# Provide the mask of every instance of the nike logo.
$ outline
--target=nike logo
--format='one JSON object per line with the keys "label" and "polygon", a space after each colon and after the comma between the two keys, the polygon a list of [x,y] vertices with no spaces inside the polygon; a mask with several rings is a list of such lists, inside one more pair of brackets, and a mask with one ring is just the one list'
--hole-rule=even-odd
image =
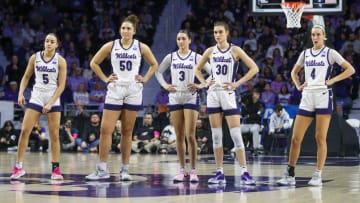
{"label": "nike logo", "polygon": [[233,94],[235,92],[231,91],[233,92],[228,92],[229,95]]}

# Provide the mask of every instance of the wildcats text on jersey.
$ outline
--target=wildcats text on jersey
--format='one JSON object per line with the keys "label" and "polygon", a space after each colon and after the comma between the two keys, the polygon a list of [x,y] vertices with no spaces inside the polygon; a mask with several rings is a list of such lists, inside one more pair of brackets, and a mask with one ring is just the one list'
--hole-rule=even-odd
{"label": "wildcats text on jersey", "polygon": [[232,57],[226,58],[223,56],[219,56],[221,57],[213,57],[213,61],[216,62],[225,62],[230,63],[232,59],[230,58]]}
{"label": "wildcats text on jersey", "polygon": [[36,66],[36,70],[40,72],[56,72],[56,68],[52,67],[54,68],[49,68],[46,66]]}
{"label": "wildcats text on jersey", "polygon": [[310,61],[305,61],[306,66],[325,66],[325,65],[324,61],[308,60]]}
{"label": "wildcats text on jersey", "polygon": [[136,54],[121,53],[115,53],[115,57],[118,58],[135,59],[136,59]]}
{"label": "wildcats text on jersey", "polygon": [[172,67],[175,69],[193,69],[193,65],[191,64],[186,65],[183,63],[179,63],[177,64],[172,64]]}

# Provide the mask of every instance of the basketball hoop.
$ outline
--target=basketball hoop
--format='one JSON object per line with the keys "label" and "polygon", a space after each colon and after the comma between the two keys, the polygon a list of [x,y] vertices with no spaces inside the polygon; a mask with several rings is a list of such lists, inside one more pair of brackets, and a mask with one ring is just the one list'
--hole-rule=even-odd
{"label": "basketball hoop", "polygon": [[280,4],[285,14],[287,21],[287,28],[300,28],[301,26],[301,22],[300,24],[302,14],[304,10],[306,3],[302,2],[284,2]]}

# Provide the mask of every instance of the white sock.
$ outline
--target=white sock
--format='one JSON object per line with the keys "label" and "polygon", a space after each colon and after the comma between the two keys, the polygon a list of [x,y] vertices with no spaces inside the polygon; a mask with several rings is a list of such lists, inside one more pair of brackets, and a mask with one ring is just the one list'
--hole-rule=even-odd
{"label": "white sock", "polygon": [[220,167],[215,170],[218,172],[224,173],[223,170],[223,169],[224,168]]}
{"label": "white sock", "polygon": [[320,177],[321,177],[322,173],[322,171],[317,169],[315,170],[315,174],[319,175],[317,176]]}
{"label": "white sock", "polygon": [[121,169],[121,171],[128,171],[129,167],[129,164],[122,164]]}
{"label": "white sock", "polygon": [[16,162],[15,166],[17,167],[15,168],[22,168],[23,166],[23,162]]}
{"label": "white sock", "polygon": [[98,165],[99,169],[104,170],[108,169],[107,168],[107,163],[105,162],[99,162]]}
{"label": "white sock", "polygon": [[247,169],[247,167],[245,166],[241,166],[241,174],[245,174],[243,173],[248,172]]}

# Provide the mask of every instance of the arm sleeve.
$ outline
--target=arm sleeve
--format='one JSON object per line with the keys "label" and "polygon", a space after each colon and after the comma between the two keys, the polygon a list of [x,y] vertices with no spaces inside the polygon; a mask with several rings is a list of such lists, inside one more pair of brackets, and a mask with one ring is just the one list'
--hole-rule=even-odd
{"label": "arm sleeve", "polygon": [[163,74],[167,68],[171,65],[171,54],[168,54],[163,60],[160,64],[157,71],[156,70],[155,75],[158,81],[162,87],[164,87],[168,85],[168,84],[165,80],[163,76]]}

